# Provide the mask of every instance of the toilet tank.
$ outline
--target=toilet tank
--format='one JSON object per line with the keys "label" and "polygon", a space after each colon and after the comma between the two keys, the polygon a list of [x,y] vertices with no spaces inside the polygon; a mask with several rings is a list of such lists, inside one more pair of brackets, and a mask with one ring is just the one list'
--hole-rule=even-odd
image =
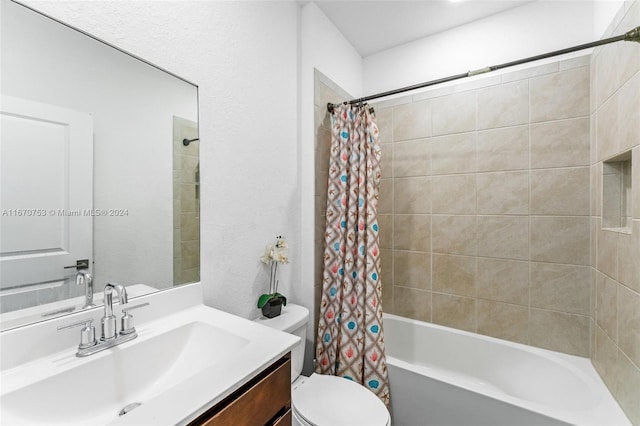
{"label": "toilet tank", "polygon": [[273,318],[260,317],[253,321],[260,324],[301,337],[301,341],[291,349],[291,360],[292,366],[291,379],[292,383],[301,373],[303,365],[306,339],[306,328],[309,317],[309,313],[308,309],[302,306],[289,303],[287,306],[283,306],[281,315]]}

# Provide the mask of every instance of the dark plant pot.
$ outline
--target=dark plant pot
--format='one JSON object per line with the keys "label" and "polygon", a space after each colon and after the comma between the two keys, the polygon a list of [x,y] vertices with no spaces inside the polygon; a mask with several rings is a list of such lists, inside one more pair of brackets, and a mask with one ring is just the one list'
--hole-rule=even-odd
{"label": "dark plant pot", "polygon": [[262,308],[262,312],[265,317],[270,318],[278,317],[281,313],[282,307],[282,299],[273,299],[268,301]]}

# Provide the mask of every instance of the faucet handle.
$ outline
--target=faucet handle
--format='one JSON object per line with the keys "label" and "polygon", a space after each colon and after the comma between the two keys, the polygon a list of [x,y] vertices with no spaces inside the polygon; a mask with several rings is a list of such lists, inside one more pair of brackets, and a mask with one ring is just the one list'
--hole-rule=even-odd
{"label": "faucet handle", "polygon": [[144,303],[130,307],[122,308],[123,315],[121,319],[121,328],[120,335],[127,335],[136,332],[134,325],[133,316],[129,314],[129,311],[147,306],[151,303],[146,302],[148,303]]}
{"label": "faucet handle", "polygon": [[81,331],[81,340],[78,349],[85,349],[95,345],[96,344],[95,333],[95,329],[92,324],[94,320],[91,317],[90,319],[86,319],[66,325],[57,327],[58,331],[66,329],[73,328],[80,326],[84,326]]}

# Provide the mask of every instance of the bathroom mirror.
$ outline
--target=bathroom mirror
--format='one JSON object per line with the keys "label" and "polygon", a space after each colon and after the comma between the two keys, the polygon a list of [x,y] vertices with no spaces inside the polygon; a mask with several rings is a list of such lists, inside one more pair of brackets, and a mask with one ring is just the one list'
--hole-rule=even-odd
{"label": "bathroom mirror", "polygon": [[0,326],[3,330],[81,310],[85,303],[85,285],[76,285],[77,272],[84,270],[93,276],[95,303],[99,305],[102,291],[107,281],[125,284],[131,297],[199,280],[199,158],[197,86],[155,66],[13,1],[1,0],[1,101],[0,278]]}

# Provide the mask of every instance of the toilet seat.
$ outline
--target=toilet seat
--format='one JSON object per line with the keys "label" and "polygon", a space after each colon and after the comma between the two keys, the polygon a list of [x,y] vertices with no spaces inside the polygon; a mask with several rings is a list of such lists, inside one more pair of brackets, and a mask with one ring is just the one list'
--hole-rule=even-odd
{"label": "toilet seat", "polygon": [[309,377],[301,377],[292,384],[292,409],[295,415],[310,425],[315,426],[388,426],[390,422],[390,415],[383,402],[374,394],[361,385],[341,377],[313,374]]}

